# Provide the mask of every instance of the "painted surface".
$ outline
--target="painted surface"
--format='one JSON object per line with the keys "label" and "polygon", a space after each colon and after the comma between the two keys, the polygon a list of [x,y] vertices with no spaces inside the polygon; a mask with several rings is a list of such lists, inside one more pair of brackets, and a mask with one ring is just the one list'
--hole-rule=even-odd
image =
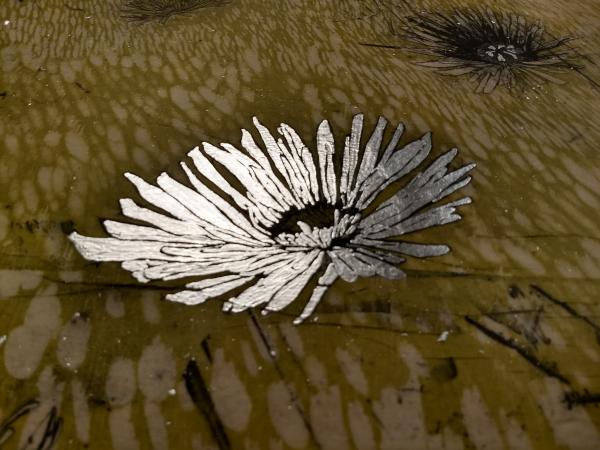
{"label": "painted surface", "polygon": [[[468,74],[446,76],[421,64],[425,55],[406,50],[406,18],[438,10],[451,17],[454,8],[482,8],[481,2],[318,1],[236,1],[197,5],[183,1],[184,14],[167,12],[156,0],[151,20],[132,20],[121,1],[6,0],[0,4],[0,417],[0,449],[228,449],[426,449],[594,449],[600,447],[599,372],[600,187],[598,58],[600,7],[595,1],[502,1],[487,5],[497,12],[542,22],[546,39],[577,38],[564,43],[572,68],[553,74],[555,80],[517,79],[510,89],[502,82],[480,93]],[[462,192],[475,200],[462,211],[464,221],[415,233],[415,242],[451,244],[452,252],[440,258],[410,259],[402,266],[406,279],[362,278],[353,283],[337,280],[327,291],[311,319],[296,327],[292,323],[309,296],[266,318],[252,310],[236,315],[221,313],[222,298],[191,307],[163,300],[176,286],[158,282],[140,285],[115,263],[92,264],[81,257],[66,237],[74,230],[89,236],[105,236],[99,219],[122,220],[116,199],[136,195],[122,171],[130,171],[149,181],[164,171],[174,175],[186,152],[202,142],[239,142],[239,129],[248,127],[254,114],[272,131],[282,120],[293,127],[309,148],[315,148],[318,123],[327,118],[338,143],[359,111],[365,114],[365,128],[374,129],[378,115],[406,124],[406,143],[432,130],[435,152],[426,163],[453,146],[460,148],[454,167],[477,162],[474,179]],[[491,41],[479,56],[490,64],[510,60],[513,49]]]}

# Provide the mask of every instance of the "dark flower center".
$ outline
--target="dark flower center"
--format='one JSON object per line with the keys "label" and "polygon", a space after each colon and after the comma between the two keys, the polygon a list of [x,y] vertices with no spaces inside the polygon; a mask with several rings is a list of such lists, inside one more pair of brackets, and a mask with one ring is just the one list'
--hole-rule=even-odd
{"label": "dark flower center", "polygon": [[480,59],[489,63],[498,64],[509,65],[518,61],[519,59],[519,51],[513,44],[484,44],[477,49],[477,53]]}
{"label": "dark flower center", "polygon": [[[293,208],[285,212],[280,220],[269,228],[272,237],[275,237],[282,233],[293,233],[302,232],[297,222],[303,222],[307,224],[311,227],[322,228],[330,227],[334,225],[335,210],[342,211],[342,206],[341,204],[332,205],[324,201],[320,201],[315,204],[301,209]],[[351,208],[343,210],[344,214],[355,214],[359,211],[355,208]]]}

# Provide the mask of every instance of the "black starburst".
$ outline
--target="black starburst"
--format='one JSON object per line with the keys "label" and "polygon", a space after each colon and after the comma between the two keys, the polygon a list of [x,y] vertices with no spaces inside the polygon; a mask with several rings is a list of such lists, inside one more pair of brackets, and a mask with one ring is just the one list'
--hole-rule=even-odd
{"label": "black starburst", "polygon": [[121,16],[127,20],[134,22],[147,22],[156,21],[164,23],[174,16],[186,15],[203,8],[216,7],[222,6],[231,2],[231,0],[126,0],[121,8]]}
{"label": "black starburst", "polygon": [[519,15],[474,8],[476,9],[458,9],[450,13],[436,12],[424,13],[407,18],[404,36],[409,43],[408,49],[417,53],[430,56],[435,58],[418,64],[435,69],[445,75],[470,75],[478,93],[490,93],[499,85],[511,87],[518,81],[548,81],[556,83],[564,82],[555,75],[565,71],[582,69],[572,59],[573,52],[567,44],[573,39],[569,37],[553,37],[545,29],[541,22],[532,22]]}

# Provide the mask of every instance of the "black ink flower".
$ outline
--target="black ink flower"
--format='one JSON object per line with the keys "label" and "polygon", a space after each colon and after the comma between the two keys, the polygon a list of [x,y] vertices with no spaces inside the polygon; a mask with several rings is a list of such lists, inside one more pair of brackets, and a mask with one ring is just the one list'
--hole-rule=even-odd
{"label": "black ink flower", "polygon": [[476,93],[490,93],[499,85],[512,87],[517,80],[562,82],[555,74],[566,71],[581,69],[570,59],[571,53],[565,44],[571,41],[570,37],[554,37],[548,34],[540,22],[530,23],[522,16],[479,9],[458,9],[451,13],[435,12],[408,17],[405,37],[411,44],[408,50],[435,58],[418,64],[435,69],[442,74],[459,76],[469,74],[476,85]]}
{"label": "black ink flower", "polygon": [[215,7],[222,6],[231,2],[231,0],[127,0],[121,8],[121,14],[123,18],[133,22],[147,22],[154,21],[165,22],[174,16],[189,14],[201,8]]}

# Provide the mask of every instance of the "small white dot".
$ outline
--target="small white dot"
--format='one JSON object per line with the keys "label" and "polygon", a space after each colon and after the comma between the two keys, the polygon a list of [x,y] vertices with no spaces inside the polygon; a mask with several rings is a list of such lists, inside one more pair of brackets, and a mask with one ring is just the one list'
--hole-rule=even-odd
{"label": "small white dot", "polygon": [[3,24],[7,26],[8,25],[10,24],[10,21],[8,20],[4,20]]}

